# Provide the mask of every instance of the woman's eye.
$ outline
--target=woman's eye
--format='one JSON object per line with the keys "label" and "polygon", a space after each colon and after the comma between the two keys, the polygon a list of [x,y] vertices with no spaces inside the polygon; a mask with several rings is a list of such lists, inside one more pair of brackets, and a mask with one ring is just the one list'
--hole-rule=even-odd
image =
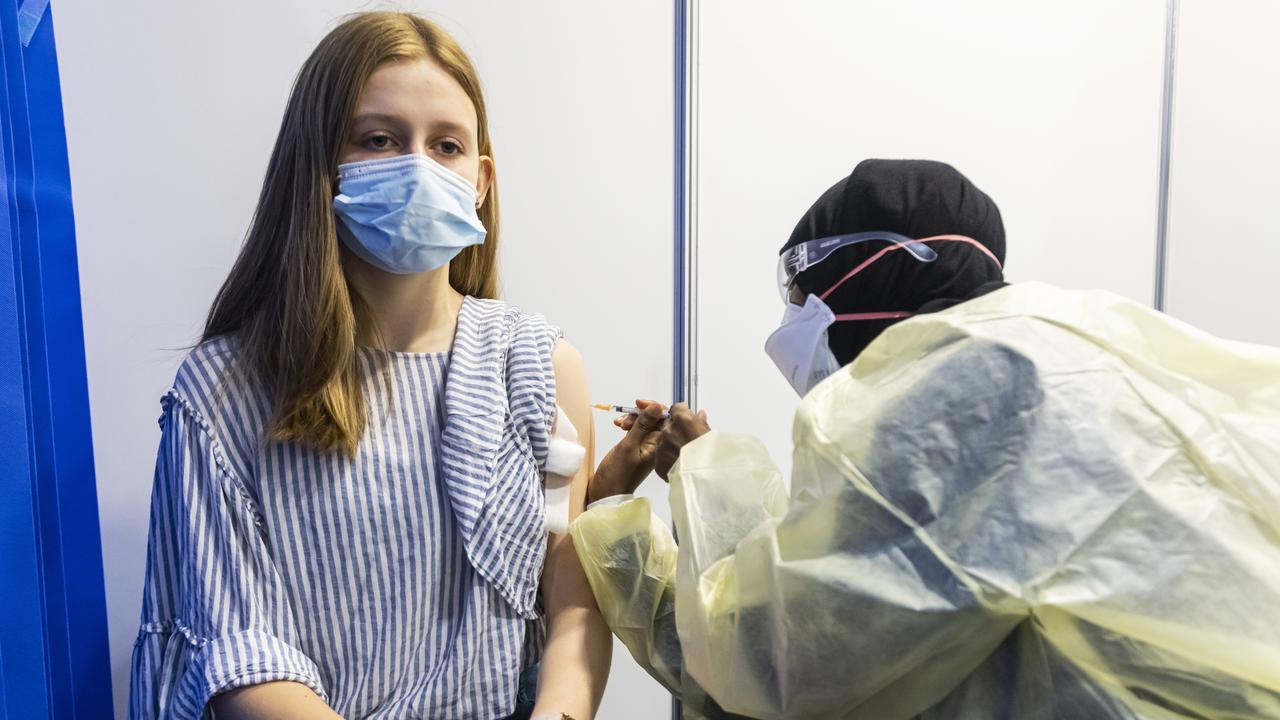
{"label": "woman's eye", "polygon": [[437,144],[439,151],[446,155],[456,155],[462,153],[462,148],[457,142],[445,140]]}
{"label": "woman's eye", "polygon": [[395,141],[388,135],[381,134],[368,137],[365,142],[366,146],[373,150],[383,150],[390,147]]}

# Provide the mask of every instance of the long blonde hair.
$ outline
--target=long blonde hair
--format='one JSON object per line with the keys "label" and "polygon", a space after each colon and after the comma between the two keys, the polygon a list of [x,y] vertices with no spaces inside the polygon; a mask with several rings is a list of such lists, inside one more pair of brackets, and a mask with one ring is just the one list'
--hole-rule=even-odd
{"label": "long blonde hair", "polygon": [[[267,438],[279,441],[299,441],[324,450],[340,449],[352,454],[366,429],[367,411],[358,376],[357,332],[370,321],[366,306],[344,276],[332,205],[340,150],[361,93],[375,69],[388,61],[429,58],[458,81],[474,105],[478,121],[478,152],[493,157],[485,103],[475,67],[455,39],[436,24],[407,12],[372,12],[352,16],[329,33],[316,47],[296,77],[246,240],[229,275],[213,301],[201,340],[234,334],[243,364],[274,394],[275,408]],[[450,284],[460,293],[488,299],[498,296],[498,200],[495,182],[478,214],[487,230],[486,243],[464,249],[449,267]]]}

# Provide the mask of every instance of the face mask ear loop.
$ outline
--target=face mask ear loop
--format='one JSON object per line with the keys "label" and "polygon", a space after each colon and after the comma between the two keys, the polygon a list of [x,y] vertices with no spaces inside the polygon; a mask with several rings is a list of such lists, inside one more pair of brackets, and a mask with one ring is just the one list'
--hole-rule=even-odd
{"label": "face mask ear loop", "polygon": [[935,241],[939,241],[962,242],[973,246],[984,254],[1003,270],[1003,266],[1001,262],[989,248],[972,238],[967,236],[950,234],[944,234],[920,239],[916,241],[923,243]]}
{"label": "face mask ear loop", "polygon": [[860,264],[853,269],[825,292],[819,296],[819,299],[825,302],[827,298],[836,290],[871,264],[878,260],[891,251],[903,249],[904,244],[900,242],[882,249]]}
{"label": "face mask ear loop", "polygon": [[865,313],[834,315],[834,321],[861,321],[902,319],[913,317],[916,313],[906,312],[876,312],[872,313]]}

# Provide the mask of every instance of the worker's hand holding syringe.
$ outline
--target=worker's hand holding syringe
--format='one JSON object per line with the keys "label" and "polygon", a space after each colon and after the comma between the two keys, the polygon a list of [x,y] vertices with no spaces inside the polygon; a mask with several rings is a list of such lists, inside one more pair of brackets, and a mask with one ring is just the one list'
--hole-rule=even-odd
{"label": "worker's hand holding syringe", "polygon": [[[620,408],[628,412],[615,419],[614,424],[626,432],[625,436],[602,460],[588,489],[588,503],[616,495],[633,493],[648,475],[655,470],[665,480],[671,467],[678,458],[682,447],[710,430],[705,411],[693,412],[684,402],[673,405],[670,410],[656,401],[638,400],[634,408]],[[610,409],[619,409],[615,406],[599,406]]]}

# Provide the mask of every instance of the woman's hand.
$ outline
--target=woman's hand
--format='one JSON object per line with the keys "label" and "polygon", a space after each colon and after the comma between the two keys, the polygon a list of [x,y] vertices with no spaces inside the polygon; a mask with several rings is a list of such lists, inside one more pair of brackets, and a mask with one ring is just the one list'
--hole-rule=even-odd
{"label": "woman's hand", "polygon": [[602,460],[590,482],[587,495],[587,504],[616,495],[633,493],[654,468],[655,455],[664,419],[665,407],[656,401],[638,400],[636,406],[642,412],[638,415],[629,415],[615,420],[615,425],[627,431],[626,435]]}
{"label": "woman's hand", "polygon": [[705,410],[694,413],[685,403],[679,403],[671,407],[670,418],[662,432],[654,460],[656,472],[663,480],[667,480],[670,469],[678,459],[683,446],[711,431]]}

